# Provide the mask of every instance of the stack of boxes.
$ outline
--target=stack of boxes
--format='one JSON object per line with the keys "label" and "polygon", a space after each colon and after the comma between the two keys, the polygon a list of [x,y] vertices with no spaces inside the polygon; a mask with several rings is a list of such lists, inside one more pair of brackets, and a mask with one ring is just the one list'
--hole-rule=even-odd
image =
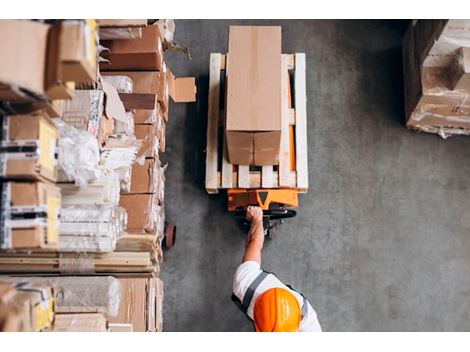
{"label": "stack of boxes", "polygon": [[109,61],[100,64],[101,70],[104,80],[116,88],[127,112],[133,116],[135,137],[144,142],[138,156],[140,161],[132,165],[131,176],[131,187],[125,190],[121,195],[120,205],[126,209],[129,215],[128,232],[133,233],[146,233],[155,234],[161,240],[164,234],[164,171],[159,158],[159,152],[165,152],[165,131],[169,110],[169,96],[176,102],[186,102],[195,101],[195,95],[196,91],[194,78],[175,78],[166,64],[164,57],[164,44],[167,38],[172,38],[171,26],[162,26],[161,22],[141,28],[141,37],[137,38],[113,40],[105,40],[100,43],[110,51],[104,51],[102,56]]}
{"label": "stack of boxes", "polygon": [[[174,21],[162,20],[152,24],[145,20],[87,20],[35,22],[37,21],[0,21],[0,37],[3,49],[0,58],[0,114],[2,121],[0,156],[1,195],[0,272],[14,274],[14,262],[30,266],[32,273],[58,272],[62,275],[96,275],[98,263],[117,263],[105,265],[110,270],[98,272],[119,277],[119,289],[106,296],[109,303],[116,304],[114,314],[95,309],[91,301],[81,307],[64,308],[57,295],[68,291],[49,278],[22,278],[20,282],[0,277],[0,301],[0,317],[1,330],[101,331],[162,331],[161,310],[164,284],[156,277],[161,256],[160,244],[164,234],[164,170],[158,155],[165,150],[165,132],[169,108],[169,95],[176,101],[195,101],[195,78],[175,78],[166,65],[163,51],[172,45]],[[22,284],[47,286],[51,293],[42,297],[56,297],[55,320],[52,306],[37,320],[23,312],[38,305],[34,298],[19,293]],[[88,292],[91,284],[85,280],[103,280],[99,276],[71,277],[62,276],[57,279],[73,285],[73,292]],[[125,268],[137,260],[146,271],[138,272],[133,267]],[[17,302],[31,302],[20,308]]]}
{"label": "stack of boxes", "polygon": [[409,27],[403,40],[405,111],[408,128],[439,134],[443,138],[452,135],[470,135],[470,103],[468,98],[470,93],[470,20],[414,20]]}

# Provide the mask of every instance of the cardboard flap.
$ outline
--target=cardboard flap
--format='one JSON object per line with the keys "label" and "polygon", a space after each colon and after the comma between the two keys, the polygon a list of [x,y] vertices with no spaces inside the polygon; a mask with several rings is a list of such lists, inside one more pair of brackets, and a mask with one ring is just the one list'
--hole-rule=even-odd
{"label": "cardboard flap", "polygon": [[108,118],[112,118],[119,121],[127,124],[129,121],[125,111],[124,106],[115,87],[114,87],[109,83],[101,79],[103,90],[106,96],[105,109],[105,114]]}
{"label": "cardboard flap", "polygon": [[176,78],[168,68],[167,70],[167,82],[169,89],[169,94],[175,103],[184,102],[195,102],[197,89],[195,83],[195,77],[184,77]]}

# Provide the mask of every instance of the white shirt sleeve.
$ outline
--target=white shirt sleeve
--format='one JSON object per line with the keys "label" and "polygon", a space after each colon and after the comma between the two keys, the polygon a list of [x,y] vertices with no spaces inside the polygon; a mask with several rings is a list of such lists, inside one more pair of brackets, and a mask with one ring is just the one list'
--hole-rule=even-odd
{"label": "white shirt sleeve", "polygon": [[253,261],[246,261],[238,267],[234,276],[233,283],[233,292],[242,302],[245,294],[251,284],[262,271],[259,264]]}

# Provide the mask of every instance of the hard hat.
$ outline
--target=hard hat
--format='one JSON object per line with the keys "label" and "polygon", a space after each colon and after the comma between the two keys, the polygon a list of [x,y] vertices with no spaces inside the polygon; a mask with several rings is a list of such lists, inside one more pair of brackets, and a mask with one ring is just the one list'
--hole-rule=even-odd
{"label": "hard hat", "polygon": [[293,332],[298,331],[301,319],[301,311],[299,303],[294,295],[288,290],[281,288],[271,288],[263,293],[256,299],[254,307],[254,322],[256,331],[261,332]]}

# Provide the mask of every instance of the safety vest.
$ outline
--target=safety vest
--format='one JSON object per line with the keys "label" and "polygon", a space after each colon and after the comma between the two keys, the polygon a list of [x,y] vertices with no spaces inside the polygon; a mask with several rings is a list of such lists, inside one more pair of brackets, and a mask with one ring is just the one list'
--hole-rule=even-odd
{"label": "safety vest", "polygon": [[[272,273],[263,270],[253,281],[248,288],[242,300],[240,300],[233,292],[231,298],[235,304],[245,315],[251,322],[253,320],[248,316],[247,311],[252,301],[254,294],[256,290],[265,278],[270,274],[276,276]],[[298,292],[289,285],[286,284],[287,287],[301,295],[303,300],[301,310],[301,322],[307,317],[308,313],[308,307],[307,300],[302,293]]]}

